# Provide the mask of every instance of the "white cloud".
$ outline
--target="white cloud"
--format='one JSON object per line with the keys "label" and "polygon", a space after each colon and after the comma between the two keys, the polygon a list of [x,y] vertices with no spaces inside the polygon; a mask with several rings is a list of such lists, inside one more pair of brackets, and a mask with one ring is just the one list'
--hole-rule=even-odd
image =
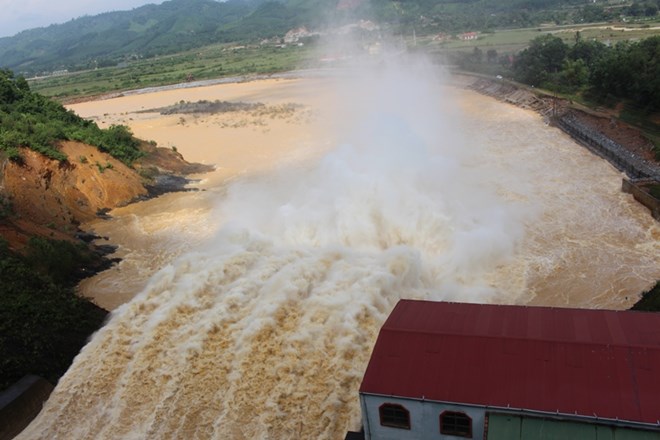
{"label": "white cloud", "polygon": [[0,37],[11,36],[23,30],[60,23],[85,15],[93,15],[114,10],[129,10],[150,3],[162,4],[163,0],[114,0],[111,4],[105,0],[60,0],[56,1],[50,0],[0,0]]}

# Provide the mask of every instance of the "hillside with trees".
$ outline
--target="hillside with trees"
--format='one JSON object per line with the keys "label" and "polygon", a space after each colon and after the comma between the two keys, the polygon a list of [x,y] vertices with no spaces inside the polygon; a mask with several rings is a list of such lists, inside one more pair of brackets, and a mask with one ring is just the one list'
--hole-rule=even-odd
{"label": "hillside with trees", "polygon": [[230,0],[222,2],[211,0],[170,0],[158,5],[146,5],[130,11],[113,12],[78,18],[65,23],[24,31],[12,37],[0,38],[0,67],[9,68],[26,76],[48,74],[54,71],[75,71],[116,65],[121,63],[175,53],[216,43],[237,42],[258,42],[263,39],[283,36],[290,29],[303,26],[317,30],[359,19],[374,20],[393,33],[409,33],[414,28],[418,34],[451,33],[537,26],[543,23],[559,25],[619,19],[623,16],[650,17],[657,15],[660,0],[648,0],[625,3],[599,0],[597,4],[580,0],[405,0]]}
{"label": "hillside with trees", "polygon": [[596,41],[582,41],[578,34],[577,42],[570,47],[561,39],[548,34],[538,37],[531,42],[530,46],[517,56],[513,65],[513,78],[520,82],[563,93],[574,93],[581,92],[598,101],[624,101],[648,114],[660,111],[660,35],[636,42],[624,41],[610,47]]}
{"label": "hillside with trees", "polygon": [[225,24],[235,22],[250,13],[251,9],[245,2],[234,0],[222,3],[209,0],[172,0],[159,5],[148,5],[129,11],[112,12],[93,16],[86,16],[61,24],[24,31],[15,36],[0,39],[0,59],[3,67],[31,74],[61,69],[73,70],[108,66],[136,56],[148,57],[164,53],[171,53],[214,42],[216,30]]}
{"label": "hillside with trees", "polygon": [[64,140],[74,140],[97,146],[101,150],[129,165],[142,155],[138,142],[126,126],[113,126],[107,129],[100,129],[93,121],[86,120],[67,110],[60,104],[31,91],[26,80],[20,76],[16,77],[12,71],[0,69],[0,150],[8,159],[19,162],[23,159],[19,148],[28,147],[52,159],[66,162],[67,158],[57,147],[56,142]]}

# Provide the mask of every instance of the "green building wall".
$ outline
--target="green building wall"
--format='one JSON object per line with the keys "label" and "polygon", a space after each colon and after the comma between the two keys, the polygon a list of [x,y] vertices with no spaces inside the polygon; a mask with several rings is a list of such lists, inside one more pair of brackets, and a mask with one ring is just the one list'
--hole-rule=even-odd
{"label": "green building wall", "polygon": [[579,440],[660,440],[660,431],[634,429],[591,423],[529,417],[514,415],[489,413],[488,417],[487,440],[568,440],[572,439]]}

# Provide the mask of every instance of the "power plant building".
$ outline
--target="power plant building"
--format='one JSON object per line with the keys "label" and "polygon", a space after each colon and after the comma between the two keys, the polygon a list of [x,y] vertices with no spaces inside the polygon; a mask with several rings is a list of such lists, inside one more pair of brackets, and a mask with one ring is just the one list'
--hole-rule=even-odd
{"label": "power plant building", "polygon": [[660,314],[641,312],[593,310],[401,300],[397,305],[381,329],[360,389],[364,438],[373,440],[440,439],[567,439],[596,440],[660,439]]}

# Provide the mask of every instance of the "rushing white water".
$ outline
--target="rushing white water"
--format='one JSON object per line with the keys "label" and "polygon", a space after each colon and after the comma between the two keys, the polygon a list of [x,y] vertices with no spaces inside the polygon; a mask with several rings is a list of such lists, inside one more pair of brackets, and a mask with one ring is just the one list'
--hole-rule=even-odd
{"label": "rushing white water", "polygon": [[[406,70],[383,65],[376,71],[350,73],[336,92],[336,119],[329,125],[339,136],[339,145],[317,162],[240,180],[229,186],[217,206],[201,218],[214,226],[201,230],[199,242],[157,273],[139,295],[114,311],[111,319],[80,353],[39,416],[19,438],[26,439],[208,438],[227,439],[342,438],[347,429],[359,429],[360,417],[357,390],[380,325],[399,298],[605,306],[624,302],[607,283],[635,278],[647,285],[658,272],[658,229],[630,199],[618,191],[617,173],[531,114],[492,102],[493,115],[479,118],[480,132],[460,114],[475,112],[470,103],[455,101],[439,85],[439,79],[427,66],[408,61]],[[594,302],[593,298],[604,292],[614,298]]]}

